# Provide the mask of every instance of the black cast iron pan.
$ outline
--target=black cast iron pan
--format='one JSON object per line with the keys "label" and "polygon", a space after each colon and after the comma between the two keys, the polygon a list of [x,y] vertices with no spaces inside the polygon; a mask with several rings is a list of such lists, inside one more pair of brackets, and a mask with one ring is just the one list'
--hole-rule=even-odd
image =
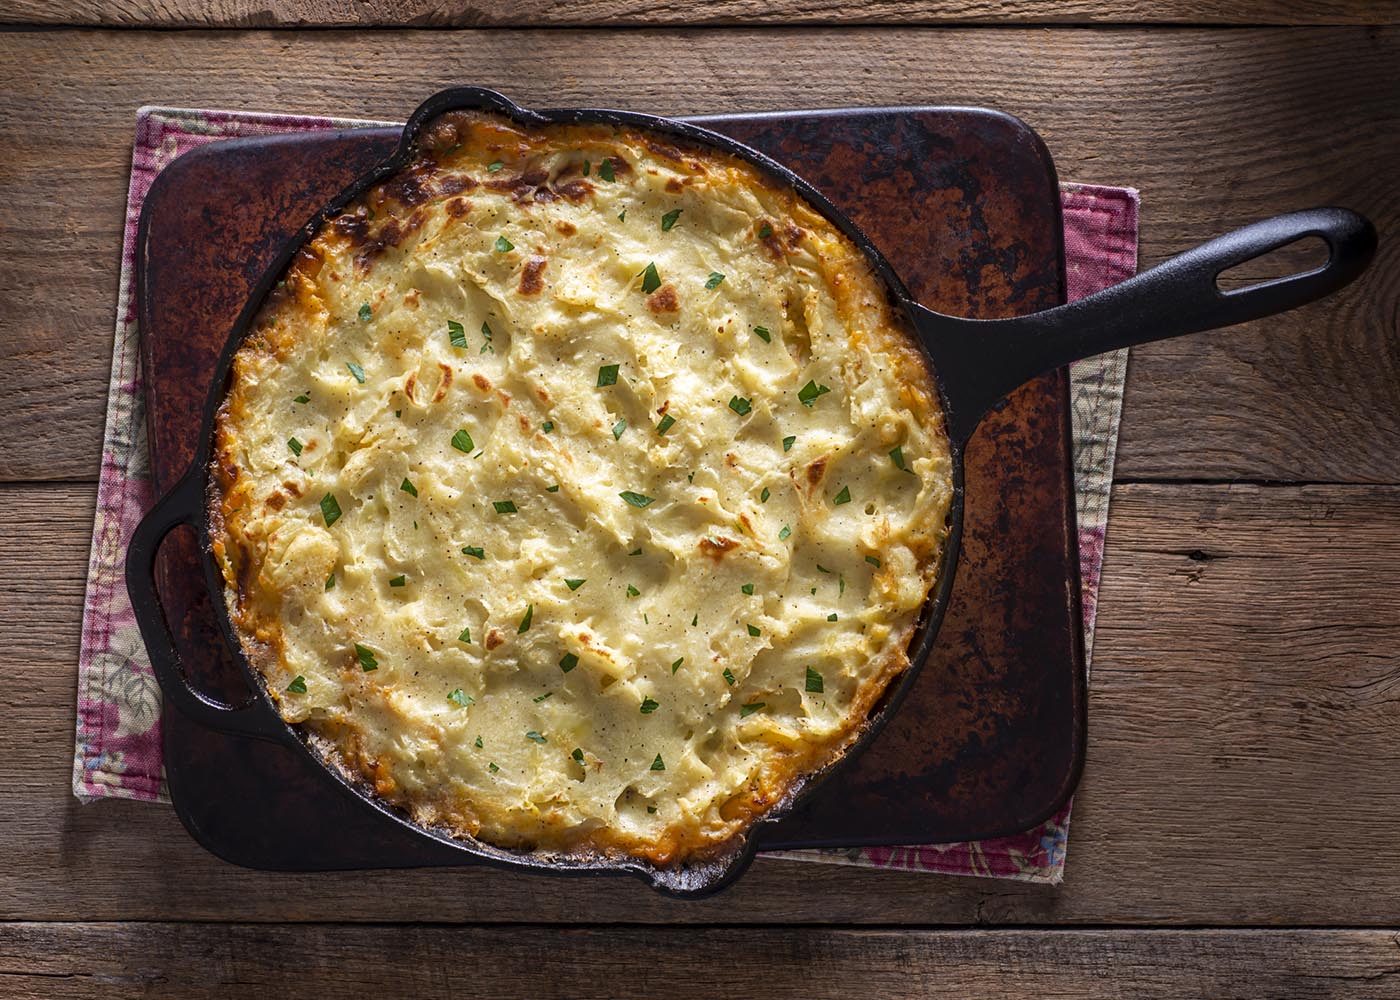
{"label": "black cast iron pan", "polygon": [[[1261,318],[1310,302],[1344,286],[1361,273],[1374,251],[1377,237],[1369,221],[1346,209],[1326,208],[1281,215],[1222,236],[1106,291],[1071,304],[1013,319],[977,321],[939,315],[913,302],[894,269],[864,235],[813,187],[771,159],[733,140],[684,122],[625,112],[577,109],[536,112],[518,107],[498,93],[480,88],[455,88],[432,96],[412,114],[394,155],[344,191],[304,226],[263,274],[228,338],[205,406],[199,448],[188,470],[137,527],[127,551],[126,572],[130,598],[164,696],[193,720],[217,730],[292,746],[323,763],[298,730],[282,721],[256,673],[242,656],[222,598],[223,580],[211,553],[207,512],[208,471],[215,413],[225,393],[231,361],[263,300],[299,248],[350,201],[406,164],[425,125],[452,109],[492,111],[526,125],[607,123],[649,130],[741,157],[793,188],[862,249],[915,330],[934,373],[952,445],[954,486],[948,536],[935,589],[926,603],[910,646],[911,667],[873,711],[864,732],[843,759],[801,783],[764,821],[774,821],[820,787],[825,778],[869,743],[896,709],[932,650],[951,587],[959,550],[964,497],[962,452],[982,416],[1021,384],[1048,370],[1104,351]],[[188,685],[155,587],[154,562],[161,539],[180,523],[196,528],[206,581],[225,639],[256,694],[244,704],[229,706]],[[463,859],[562,874],[624,872],[642,876],[656,888],[675,895],[693,896],[715,891],[739,876],[757,849],[752,832],[721,856],[675,868],[658,868],[638,859],[580,858],[514,852],[420,827],[362,787],[341,779],[364,803],[407,829],[461,851]],[[1312,270],[1227,293],[1218,288],[1217,277],[1226,270],[1306,237],[1320,237],[1328,246],[1329,260]]]}

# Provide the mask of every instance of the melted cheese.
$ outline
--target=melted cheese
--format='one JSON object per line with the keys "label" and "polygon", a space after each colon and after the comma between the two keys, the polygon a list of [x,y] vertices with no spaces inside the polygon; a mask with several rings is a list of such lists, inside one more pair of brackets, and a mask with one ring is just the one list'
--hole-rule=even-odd
{"label": "melted cheese", "polygon": [[489,116],[451,115],[438,125],[411,166],[333,219],[294,263],[239,353],[219,423],[211,502],[231,615],[286,720],[306,724],[338,766],[423,823],[510,848],[581,854],[626,852],[664,865],[723,847],[851,743],[880,694],[907,666],[905,648],[934,578],[951,496],[949,451],[930,376],[861,253],[803,201],[736,159],[661,145],[633,132],[593,126],[521,130]]}

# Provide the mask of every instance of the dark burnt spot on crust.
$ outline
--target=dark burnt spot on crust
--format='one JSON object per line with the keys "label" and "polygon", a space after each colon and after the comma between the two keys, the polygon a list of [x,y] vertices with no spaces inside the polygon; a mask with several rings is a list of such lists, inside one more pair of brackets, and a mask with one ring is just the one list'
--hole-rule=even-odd
{"label": "dark burnt spot on crust", "polygon": [[574,203],[580,203],[590,194],[594,191],[594,186],[589,182],[580,178],[561,184],[555,183],[554,192]]}
{"label": "dark burnt spot on crust", "polygon": [[453,382],[454,374],[452,368],[445,363],[438,361],[438,366],[442,372],[443,376],[438,388],[433,397],[432,402],[436,403],[442,401],[445,397]]}
{"label": "dark burnt spot on crust", "polygon": [[[287,494],[296,499],[302,495],[302,490],[299,484],[293,481],[285,481],[282,485]],[[314,441],[308,443],[303,450],[311,450],[314,446]]]}
{"label": "dark burnt spot on crust", "polygon": [[474,373],[472,377],[473,381],[477,388],[484,392],[489,392],[491,388],[491,383],[485,376],[479,373]]}
{"label": "dark burnt spot on crust", "polygon": [[786,251],[772,224],[765,219],[756,224],[755,232],[764,248],[773,260],[782,260]]}
{"label": "dark burnt spot on crust", "polygon": [[648,308],[654,313],[659,314],[669,313],[678,311],[680,304],[675,287],[667,283],[647,297]]}
{"label": "dark burnt spot on crust", "polygon": [[285,505],[288,499],[286,495],[280,491],[273,493],[267,497],[265,504],[268,508],[274,511],[280,511]]}
{"label": "dark burnt spot on crust", "polygon": [[646,148],[657,155],[677,163],[684,163],[686,158],[684,152],[677,147],[653,138],[647,138],[645,142]]}
{"label": "dark burnt spot on crust", "polygon": [[542,275],[548,263],[547,258],[537,255],[532,255],[525,263],[520,279],[519,290],[522,295],[536,295],[543,289]]}
{"label": "dark burnt spot on crust", "polygon": [[371,239],[367,240],[362,249],[355,259],[355,267],[363,274],[371,270],[375,259],[387,249],[398,245],[404,241],[407,237],[421,228],[426,218],[425,213],[421,210],[416,210],[404,221],[391,217],[385,221]]}
{"label": "dark burnt spot on crust", "polygon": [[565,220],[557,220],[554,225],[557,231],[564,236],[571,236],[577,234],[577,227]]}
{"label": "dark burnt spot on crust", "polygon": [[364,242],[368,234],[368,224],[366,216],[359,214],[352,215],[344,214],[333,220],[331,226],[334,232],[349,239],[355,245]]}
{"label": "dark burnt spot on crust", "polygon": [[751,535],[755,534],[753,525],[747,514],[740,512],[738,519],[744,530]]}
{"label": "dark burnt spot on crust", "polygon": [[737,468],[739,464],[738,456],[733,451],[725,454],[725,464],[731,468]]}
{"label": "dark burnt spot on crust", "polygon": [[504,639],[500,633],[494,629],[488,631],[484,641],[484,645],[487,650],[494,650],[504,643]]}
{"label": "dark burnt spot on crust", "polygon": [[679,178],[673,177],[666,182],[665,188],[668,193],[681,193],[684,189],[684,185]]}
{"label": "dark burnt spot on crust", "polygon": [[472,190],[480,186],[476,180],[465,174],[450,174],[440,178],[437,183],[437,193],[441,196],[449,196]]}
{"label": "dark burnt spot on crust", "polygon": [[670,405],[669,399],[667,400],[655,411],[659,416],[663,416],[668,412]]}
{"label": "dark burnt spot on crust", "polygon": [[784,228],[784,232],[789,248],[796,249],[806,234],[806,231],[792,223],[787,223]]}
{"label": "dark burnt spot on crust", "polygon": [[417,381],[417,375],[416,371],[409,375],[405,382],[403,391],[407,399],[411,402],[416,402],[414,397]]}
{"label": "dark burnt spot on crust", "polygon": [[472,205],[470,201],[464,198],[458,197],[447,201],[445,205],[445,210],[449,217],[456,218],[460,218],[468,214],[471,210]]}
{"label": "dark burnt spot on crust", "polygon": [[435,193],[435,186],[431,181],[432,176],[437,170],[437,164],[429,159],[417,161],[409,170],[399,174],[381,186],[382,197],[394,199],[410,207],[420,205],[431,199]]}
{"label": "dark burnt spot on crust", "polygon": [[808,465],[806,470],[806,474],[809,484],[815,486],[820,483],[825,474],[828,460],[828,456],[821,456]]}
{"label": "dark burnt spot on crust", "polygon": [[707,536],[701,539],[697,546],[702,553],[718,562],[729,552],[739,547],[740,543],[733,539],[723,536],[715,538]]}

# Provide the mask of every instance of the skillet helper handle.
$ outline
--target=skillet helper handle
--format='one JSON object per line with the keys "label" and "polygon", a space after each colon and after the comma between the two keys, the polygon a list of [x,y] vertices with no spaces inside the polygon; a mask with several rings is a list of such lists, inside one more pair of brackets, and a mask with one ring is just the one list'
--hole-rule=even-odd
{"label": "skillet helper handle", "polygon": [[[1072,303],[1022,317],[985,321],[953,319],[920,308],[916,310],[917,324],[951,395],[950,431],[957,441],[967,441],[982,416],[1013,390],[1038,375],[1080,359],[1111,350],[1260,319],[1309,303],[1345,286],[1364,270],[1376,249],[1376,230],[1366,218],[1346,208],[1321,208],[1280,215],[1236,230],[1177,256],[1122,283]],[[1328,260],[1314,269],[1225,292],[1216,280],[1224,271],[1311,236],[1320,238],[1328,245]]]}
{"label": "skillet helper handle", "polygon": [[181,524],[195,525],[203,499],[202,478],[197,467],[192,467],[175,487],[157,502],[135,529],[126,551],[125,572],[128,593],[152,667],[165,697],[191,720],[218,731],[286,743],[285,727],[260,709],[256,697],[241,705],[231,705],[212,699],[191,686],[181,664],[179,654],[155,582],[155,562],[160,546],[168,533]]}

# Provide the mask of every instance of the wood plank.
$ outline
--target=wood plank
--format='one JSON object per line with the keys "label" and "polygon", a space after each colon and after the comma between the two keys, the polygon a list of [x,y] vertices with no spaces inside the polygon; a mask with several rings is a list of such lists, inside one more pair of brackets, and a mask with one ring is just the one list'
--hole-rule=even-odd
{"label": "wood plank", "polygon": [[[1400,165],[1392,139],[1400,130],[1400,29],[1315,30],[761,30],[582,32],[0,32],[0,160],[8,197],[0,200],[0,344],[0,479],[91,479],[95,473],[107,378],[122,214],[136,104],[146,102],[402,118],[425,93],[455,81],[496,85],[525,103],[614,104],[674,113],[913,103],[987,104],[1018,114],[1041,131],[1058,158],[1061,176],[1081,181],[1136,184],[1144,190],[1143,259],[1153,263],[1229,227],[1306,204],[1343,203],[1370,213],[1384,234],[1400,230]],[[1400,379],[1400,242],[1387,240],[1369,277],[1334,299],[1267,322],[1141,349],[1134,356],[1121,455],[1121,474],[1139,478],[1241,478],[1400,483],[1400,411],[1393,388]]]}
{"label": "wood plank", "polygon": [[21,924],[0,925],[0,974],[7,996],[56,998],[177,996],[183,998],[245,996],[291,987],[300,996],[340,995],[350,983],[361,993],[378,987],[395,996],[456,993],[466,981],[474,997],[569,996],[572,1000],[761,995],[772,1000],[839,1000],[851,996],[987,997],[1091,1000],[1148,995],[1166,1000],[1206,997],[1393,998],[1400,969],[1396,935],[1390,931],[996,931],[724,929],[389,928],[334,924],[292,926],[143,924]]}
{"label": "wood plank", "polygon": [[1064,923],[1394,925],[1400,918],[1400,772],[1400,531],[1400,487],[1129,486],[1115,489],[1091,687],[1089,757],[1072,827],[1067,881],[1059,888],[762,859],[733,889],[700,903],[669,901],[630,881],[552,880],[474,869],[329,875],[278,875],[235,869],[201,852],[166,807],[122,801],[81,806],[68,794],[78,614],[90,522],[90,486],[16,486],[0,489],[0,646],[10,654],[0,758],[0,919],[87,920],[247,920],[648,922],[882,924]]}
{"label": "wood plank", "polygon": [[1240,0],[1224,5],[1206,0],[1026,0],[1010,6],[1001,0],[875,0],[866,4],[849,0],[713,0],[702,5],[665,0],[528,0],[500,6],[446,5],[428,0],[300,0],[272,5],[249,0],[64,0],[12,0],[0,15],[0,23],[184,27],[367,26],[622,26],[764,24],[1038,24],[1121,23],[1243,25],[1311,25],[1396,23],[1400,15],[1393,5],[1366,0]]}

